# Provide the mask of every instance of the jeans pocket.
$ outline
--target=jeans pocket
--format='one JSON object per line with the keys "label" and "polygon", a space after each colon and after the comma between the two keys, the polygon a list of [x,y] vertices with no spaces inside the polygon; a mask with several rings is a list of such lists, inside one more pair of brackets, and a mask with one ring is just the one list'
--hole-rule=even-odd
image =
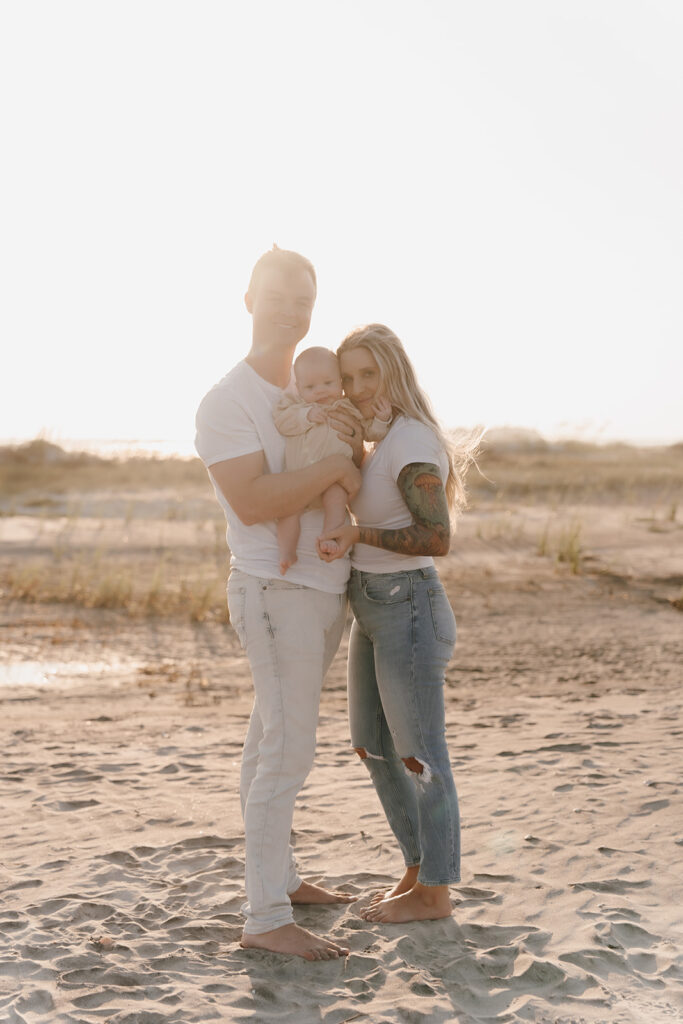
{"label": "jeans pocket", "polygon": [[456,624],[454,615],[443,587],[429,587],[429,599],[433,626],[436,639],[441,642],[454,646],[456,642]]}
{"label": "jeans pocket", "polygon": [[230,623],[237,634],[241,647],[246,650],[246,627],[245,623],[246,609],[246,586],[239,584],[232,584],[228,581],[227,596]]}
{"label": "jeans pocket", "polygon": [[378,574],[370,576],[363,582],[363,595],[369,602],[386,605],[393,605],[403,603],[411,599],[411,581],[409,576],[403,572],[396,574]]}

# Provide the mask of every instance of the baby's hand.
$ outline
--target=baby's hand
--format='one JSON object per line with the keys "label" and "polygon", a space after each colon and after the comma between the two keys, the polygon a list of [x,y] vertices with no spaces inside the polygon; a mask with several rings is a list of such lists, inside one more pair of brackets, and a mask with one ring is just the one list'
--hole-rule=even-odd
{"label": "baby's hand", "polygon": [[384,422],[388,422],[391,420],[393,411],[390,402],[384,397],[380,395],[373,403],[371,408],[375,417]]}
{"label": "baby's hand", "polygon": [[307,417],[310,422],[321,424],[326,422],[327,419],[326,414],[320,406],[312,405],[308,412]]}

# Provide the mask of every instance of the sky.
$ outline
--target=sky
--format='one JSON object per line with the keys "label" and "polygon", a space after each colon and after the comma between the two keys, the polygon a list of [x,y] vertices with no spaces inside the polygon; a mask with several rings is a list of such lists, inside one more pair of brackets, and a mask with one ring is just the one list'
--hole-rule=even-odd
{"label": "sky", "polygon": [[316,266],[320,290],[307,344],[334,347],[353,326],[384,321],[401,337],[441,420],[448,426],[522,426],[552,437],[657,443],[683,440],[683,132],[683,7],[678,0],[212,0],[6,0],[0,7],[0,272],[4,296],[0,304],[0,437],[167,439],[190,451],[195,408],[202,396],[249,349],[251,324],[243,299],[252,265],[273,243],[305,253]]}

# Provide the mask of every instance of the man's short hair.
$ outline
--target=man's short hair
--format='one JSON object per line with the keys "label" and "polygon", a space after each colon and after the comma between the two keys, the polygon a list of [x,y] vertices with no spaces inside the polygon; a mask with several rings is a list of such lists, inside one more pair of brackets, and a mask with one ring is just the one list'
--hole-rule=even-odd
{"label": "man's short hair", "polygon": [[253,268],[248,287],[248,293],[252,293],[258,286],[264,270],[272,267],[286,271],[305,269],[310,275],[317,293],[317,281],[315,269],[310,260],[295,251],[283,249],[274,244],[273,248],[260,257]]}

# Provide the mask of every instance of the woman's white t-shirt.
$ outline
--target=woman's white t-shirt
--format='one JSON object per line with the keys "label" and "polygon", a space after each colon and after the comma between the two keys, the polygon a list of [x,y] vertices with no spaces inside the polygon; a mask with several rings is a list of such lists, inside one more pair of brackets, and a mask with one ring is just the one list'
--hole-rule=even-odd
{"label": "woman's white t-shirt", "polygon": [[[448,460],[442,445],[433,430],[421,422],[401,415],[396,418],[385,438],[367,454],[361,467],[362,479],[361,489],[350,506],[359,525],[383,529],[398,529],[412,525],[413,519],[397,485],[398,476],[405,466],[412,463],[428,463],[438,466],[445,487],[448,475]],[[405,555],[359,543],[353,547],[351,562],[353,568],[374,573],[386,573],[433,566],[433,557]]]}

